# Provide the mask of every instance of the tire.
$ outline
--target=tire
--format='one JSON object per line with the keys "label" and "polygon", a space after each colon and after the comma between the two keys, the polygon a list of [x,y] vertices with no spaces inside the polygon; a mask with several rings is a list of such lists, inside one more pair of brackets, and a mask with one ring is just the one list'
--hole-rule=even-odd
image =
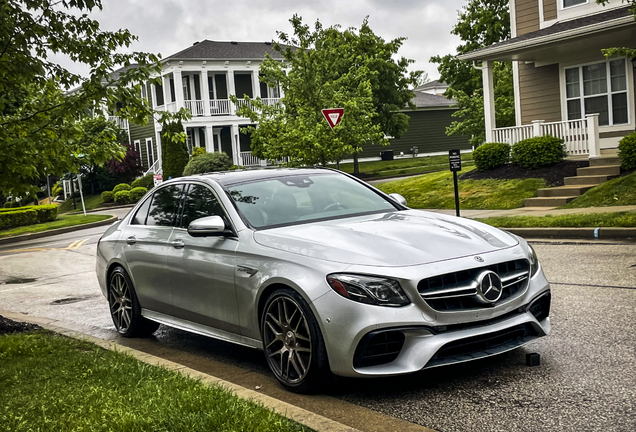
{"label": "tire", "polygon": [[329,366],[323,338],[316,320],[305,300],[296,292],[290,289],[279,289],[270,295],[266,303],[261,322],[261,333],[266,360],[270,369],[281,384],[289,390],[298,393],[310,393],[321,389],[332,377]]}
{"label": "tire", "polygon": [[148,320],[141,315],[141,308],[132,283],[129,276],[123,268],[118,266],[111,273],[108,280],[108,298],[109,308],[114,325],[119,334],[125,337],[141,337],[148,336],[155,332],[159,327],[159,323]]}

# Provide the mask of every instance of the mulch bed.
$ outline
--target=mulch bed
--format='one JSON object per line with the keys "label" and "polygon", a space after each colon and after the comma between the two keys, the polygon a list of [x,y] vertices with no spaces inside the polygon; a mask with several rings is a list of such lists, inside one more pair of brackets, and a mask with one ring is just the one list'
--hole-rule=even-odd
{"label": "mulch bed", "polygon": [[481,171],[473,170],[458,177],[462,180],[474,179],[472,180],[490,179],[513,180],[511,179],[543,178],[548,186],[564,186],[564,177],[572,177],[577,175],[577,168],[589,167],[589,161],[583,160],[581,161],[563,161],[552,166],[530,170],[524,169],[515,165],[510,164],[488,171]]}
{"label": "mulch bed", "polygon": [[24,332],[29,331],[40,330],[43,328],[38,325],[29,323],[13,321],[0,315],[0,335]]}

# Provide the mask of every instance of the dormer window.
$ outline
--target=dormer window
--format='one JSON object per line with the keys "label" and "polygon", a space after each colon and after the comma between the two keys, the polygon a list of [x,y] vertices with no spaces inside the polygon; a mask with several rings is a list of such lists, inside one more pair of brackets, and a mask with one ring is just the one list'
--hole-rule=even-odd
{"label": "dormer window", "polygon": [[563,8],[566,8],[579,5],[588,3],[588,0],[563,0]]}

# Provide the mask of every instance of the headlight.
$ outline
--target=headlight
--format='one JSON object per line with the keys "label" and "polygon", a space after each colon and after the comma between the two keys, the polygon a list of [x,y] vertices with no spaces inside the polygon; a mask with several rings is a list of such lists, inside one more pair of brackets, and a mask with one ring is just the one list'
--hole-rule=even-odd
{"label": "headlight", "polygon": [[531,268],[531,277],[535,275],[539,268],[539,264],[536,253],[533,248],[529,243],[528,245],[529,251],[528,258],[530,262]]}
{"label": "headlight", "polygon": [[346,274],[332,274],[327,276],[327,281],[331,288],[342,296],[351,300],[367,304],[397,307],[408,305],[410,302],[404,293],[398,282],[392,279],[360,275]]}

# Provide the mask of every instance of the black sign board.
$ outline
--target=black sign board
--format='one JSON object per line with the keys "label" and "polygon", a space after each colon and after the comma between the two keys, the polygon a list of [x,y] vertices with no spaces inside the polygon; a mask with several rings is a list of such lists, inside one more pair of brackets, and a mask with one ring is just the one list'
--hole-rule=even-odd
{"label": "black sign board", "polygon": [[461,171],[461,159],[460,150],[449,150],[449,157],[450,171],[453,172],[457,172]]}

